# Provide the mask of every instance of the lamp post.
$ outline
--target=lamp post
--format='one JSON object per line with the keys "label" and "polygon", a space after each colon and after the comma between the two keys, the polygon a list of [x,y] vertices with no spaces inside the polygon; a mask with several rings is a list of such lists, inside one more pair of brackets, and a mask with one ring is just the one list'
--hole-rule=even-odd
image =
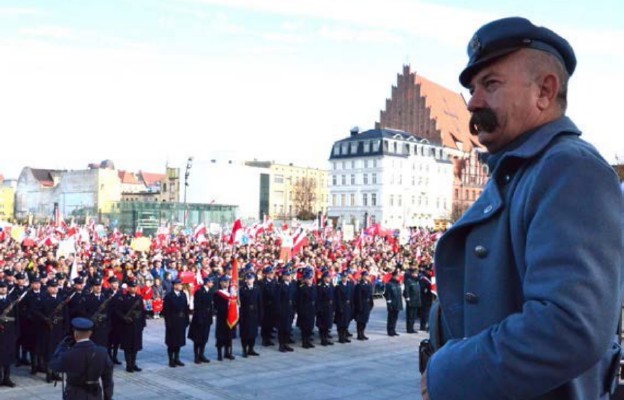
{"label": "lamp post", "polygon": [[183,223],[185,228],[186,228],[187,216],[188,211],[187,206],[187,189],[189,185],[188,180],[190,174],[190,170],[192,166],[193,157],[188,157],[186,167],[185,173],[184,194],[184,212]]}

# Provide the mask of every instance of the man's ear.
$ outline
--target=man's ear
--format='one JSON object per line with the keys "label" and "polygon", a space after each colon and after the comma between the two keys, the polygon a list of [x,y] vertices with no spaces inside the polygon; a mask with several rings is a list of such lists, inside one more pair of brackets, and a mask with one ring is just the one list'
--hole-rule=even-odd
{"label": "man's ear", "polygon": [[559,89],[560,83],[556,75],[554,74],[546,74],[541,80],[537,101],[537,106],[541,112],[543,111],[552,105],[556,100],[557,93]]}

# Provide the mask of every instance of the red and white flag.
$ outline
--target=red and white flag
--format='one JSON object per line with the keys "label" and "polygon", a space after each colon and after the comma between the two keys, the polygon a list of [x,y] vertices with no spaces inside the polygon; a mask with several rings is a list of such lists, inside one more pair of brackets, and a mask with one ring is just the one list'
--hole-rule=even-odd
{"label": "red and white flag", "polygon": [[233,226],[228,243],[230,244],[234,244],[236,237],[237,232],[243,228],[242,224],[240,220],[241,219],[236,219]]}
{"label": "red and white flag", "polygon": [[238,264],[236,258],[232,262],[232,273],[230,287],[230,296],[228,305],[227,322],[230,329],[234,329],[234,327],[238,322],[239,318],[238,299],[238,285],[239,281],[238,276]]}

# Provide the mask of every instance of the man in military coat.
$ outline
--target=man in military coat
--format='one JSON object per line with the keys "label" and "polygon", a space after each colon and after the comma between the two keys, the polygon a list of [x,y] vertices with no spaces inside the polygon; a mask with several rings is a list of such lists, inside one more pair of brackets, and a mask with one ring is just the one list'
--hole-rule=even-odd
{"label": "man in military coat", "polygon": [[278,315],[277,322],[279,349],[280,352],[295,351],[289,345],[292,328],[292,323],[295,310],[295,299],[296,289],[293,289],[292,277],[292,273],[289,269],[282,272],[282,280],[278,286],[276,300],[277,298],[277,307]]}
{"label": "man in military coat", "polygon": [[8,295],[8,286],[4,281],[0,281],[0,385],[10,387],[14,387],[15,385],[10,378],[11,374],[10,367],[16,356],[16,343],[19,332],[19,316],[17,304],[19,298],[12,295]]}
{"label": "man in military coat", "polygon": [[196,364],[203,363],[209,363],[210,361],[205,355],[205,348],[209,338],[210,329],[213,321],[214,310],[213,297],[213,289],[215,278],[206,276],[203,280],[203,286],[194,294],[194,306],[193,315],[188,334],[188,338],[194,342],[194,361]]}
{"label": "man in military coat", "polygon": [[256,356],[260,355],[254,349],[256,338],[258,334],[258,330],[259,324],[262,319],[262,299],[260,290],[255,284],[255,275],[252,273],[245,273],[245,282],[241,287],[239,293],[240,308],[239,309],[239,331],[241,339],[242,349],[242,356],[247,358],[247,355]]}
{"label": "man in military coat", "polygon": [[386,285],[384,296],[386,300],[387,309],[388,313],[387,318],[387,332],[388,336],[400,336],[396,331],[397,320],[398,321],[399,312],[403,310],[403,304],[400,284],[398,280],[399,274],[399,269],[395,268],[390,279]]}
{"label": "man in military coat", "polygon": [[96,344],[104,347],[108,349],[108,342],[110,329],[111,303],[114,300],[105,296],[102,291],[102,279],[97,277],[91,280],[91,289],[92,293],[83,295],[83,303],[82,307],[85,317],[91,319],[94,323],[92,331],[91,340]]}
{"label": "man in military coat", "polygon": [[170,367],[184,366],[180,359],[180,350],[186,343],[186,329],[189,324],[189,320],[190,312],[188,300],[185,293],[182,290],[182,281],[178,278],[173,281],[173,290],[165,296],[163,304],[163,310],[162,315],[165,320],[165,341],[167,348]]}
{"label": "man in military coat", "polygon": [[275,272],[271,266],[266,266],[263,271],[263,279],[258,282],[261,292],[263,312],[262,313],[261,329],[262,345],[265,346],[270,346],[274,345],[271,339],[273,339],[273,331],[276,326],[276,321],[278,313],[277,306],[277,282],[275,278]]}
{"label": "man in military coat", "polygon": [[142,297],[137,294],[137,282],[131,279],[128,283],[128,290],[127,294],[120,297],[116,302],[115,311],[121,322],[121,347],[124,352],[126,367],[126,371],[130,373],[143,371],[136,363],[137,354],[143,347],[143,331],[146,325],[146,317]]}
{"label": "man in military coat", "polygon": [[338,284],[335,289],[335,302],[336,306],[335,317],[335,321],[338,333],[339,343],[350,343],[351,341],[347,335],[348,328],[353,314],[353,295],[352,286],[349,282],[349,274],[347,271],[343,271],[340,276],[341,276],[340,282]]}
{"label": "man in military coat", "polygon": [[371,284],[370,284],[368,271],[365,270],[361,273],[359,281],[355,287],[354,294],[354,309],[357,332],[357,340],[368,340],[368,338],[365,334],[365,330],[369,319],[370,313],[374,305],[373,296],[373,289]]}
{"label": "man in military coat", "polygon": [[408,270],[409,272],[404,282],[404,288],[403,293],[406,303],[406,329],[407,333],[416,333],[414,326],[418,311],[421,305],[421,291],[418,276],[418,269],[413,268]]}
{"label": "man in military coat", "polygon": [[329,332],[333,324],[335,305],[335,297],[334,288],[329,271],[324,271],[321,277],[321,281],[318,285],[317,290],[318,306],[316,320],[316,325],[318,328],[322,346],[332,345],[334,344],[329,338]]}

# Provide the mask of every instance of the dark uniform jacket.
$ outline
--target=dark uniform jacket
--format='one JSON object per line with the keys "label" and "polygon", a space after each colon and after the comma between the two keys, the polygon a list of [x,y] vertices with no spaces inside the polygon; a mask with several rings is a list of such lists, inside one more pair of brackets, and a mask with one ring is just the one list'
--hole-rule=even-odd
{"label": "dark uniform jacket", "polygon": [[69,329],[69,316],[67,306],[59,295],[55,298],[46,293],[39,304],[39,308],[35,312],[39,320],[41,330],[37,332],[37,353],[49,359],[58,345],[67,333]]}
{"label": "dark uniform jacket", "polygon": [[240,304],[239,313],[240,322],[239,325],[240,338],[244,340],[254,339],[257,335],[260,322],[262,318],[262,299],[260,289],[254,285],[251,289],[245,284],[240,288],[239,295]]}
{"label": "dark uniform jacket", "polygon": [[355,315],[354,315],[356,322],[365,324],[368,323],[370,313],[373,308],[374,304],[373,299],[373,291],[372,286],[369,282],[365,282],[359,281],[355,288],[354,297],[354,307]]}
{"label": "dark uniform jacket", "polygon": [[349,283],[339,282],[335,290],[335,301],[336,305],[335,320],[336,324],[339,329],[347,328],[353,316],[353,292],[352,290],[353,286]]}
{"label": "dark uniform jacket", "polygon": [[115,311],[120,321],[120,328],[121,349],[130,353],[135,353],[142,350],[143,334],[143,330],[146,325],[146,318],[142,299],[139,295],[132,296],[128,294],[120,296],[116,302]]}
{"label": "dark uniform jacket", "polygon": [[388,311],[399,311],[403,310],[403,305],[401,289],[399,282],[394,278],[393,278],[387,283],[384,295],[386,302]]}
{"label": "dark uniform jacket", "polygon": [[105,348],[97,345],[88,339],[77,343],[70,347],[66,341],[60,342],[49,364],[50,369],[56,372],[62,372],[67,374],[67,382],[64,399],[73,400],[109,400],[113,398],[113,364]]}
{"label": "dark uniform jacket", "polygon": [[194,308],[193,315],[188,334],[188,338],[199,344],[205,344],[208,340],[210,328],[212,324],[214,312],[213,293],[203,286],[194,294]]}
{"label": "dark uniform jacket", "polygon": [[316,286],[312,284],[309,286],[304,283],[299,286],[297,293],[297,299],[296,303],[297,311],[297,324],[303,332],[311,332],[313,329],[318,306]]}
{"label": "dark uniform jacket", "polygon": [[284,282],[279,282],[277,290],[277,296],[278,324],[278,329],[287,331],[291,329],[295,311],[296,291],[296,283],[292,282],[287,284]]}
{"label": "dark uniform jacket", "polygon": [[165,320],[165,342],[167,346],[172,348],[181,347],[186,344],[186,329],[189,324],[189,318],[190,314],[188,301],[185,293],[172,291],[165,296],[163,304],[163,310],[162,314]]}
{"label": "dark uniform jacket", "polygon": [[334,286],[330,283],[322,282],[318,284],[317,291],[318,305],[316,321],[316,326],[320,329],[325,330],[329,330],[333,324],[334,313],[335,309],[335,299]]}
{"label": "dark uniform jacket", "polygon": [[262,317],[262,322],[263,326],[270,326],[274,325],[277,317],[277,282],[274,280],[269,281],[265,279],[258,282],[258,285],[261,291],[262,303],[263,310]]}
{"label": "dark uniform jacket", "polygon": [[417,279],[415,279],[410,276],[409,278],[405,280],[405,286],[403,291],[403,295],[406,301],[406,308],[417,308],[421,306],[421,290],[420,285]]}
{"label": "dark uniform jacket", "polygon": [[40,304],[43,294],[42,290],[37,293],[30,291],[25,297],[19,305],[20,323],[20,344],[30,351],[35,351],[37,342],[37,332],[40,332],[42,321],[37,317],[36,312],[40,307]]}
{"label": "dark uniform jacket", "polygon": [[[11,295],[7,295],[4,300],[0,300],[0,366],[12,364],[15,358],[16,343],[19,332],[19,313],[17,303],[16,304],[18,297],[14,296],[13,293]],[[10,304],[14,304],[12,308]]]}
{"label": "dark uniform jacket", "polygon": [[108,300],[106,296],[102,293],[98,296],[92,293],[82,297],[82,307],[85,318],[93,319],[94,327],[91,339],[95,344],[106,347],[108,346],[108,339],[111,325],[110,321],[111,311],[111,304],[114,299]]}

